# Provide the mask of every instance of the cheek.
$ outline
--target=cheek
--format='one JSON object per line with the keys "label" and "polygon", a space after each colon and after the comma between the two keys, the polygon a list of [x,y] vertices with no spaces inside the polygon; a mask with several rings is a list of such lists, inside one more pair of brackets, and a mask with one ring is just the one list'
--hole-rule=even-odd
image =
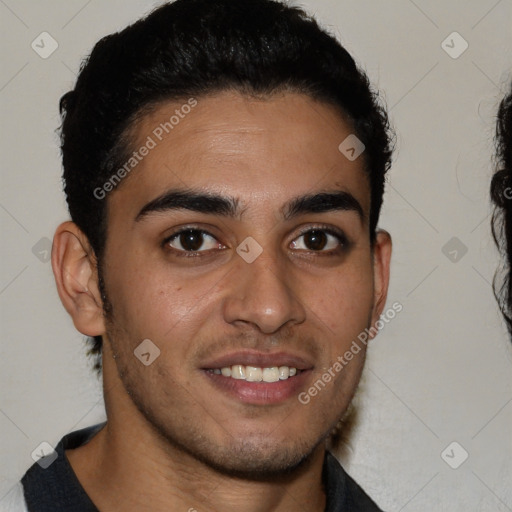
{"label": "cheek", "polygon": [[317,286],[311,308],[338,339],[344,339],[348,336],[356,336],[367,326],[373,305],[373,286],[372,269],[368,267],[358,272],[349,269],[343,270],[323,281],[322,286]]}
{"label": "cheek", "polygon": [[147,264],[140,258],[122,260],[119,254],[112,253],[112,261],[116,261],[115,267],[108,268],[107,292],[112,303],[115,321],[118,326],[122,325],[127,336],[134,339],[148,338],[165,342],[179,331],[180,336],[186,336],[186,332],[193,324],[196,328],[204,317],[204,310],[209,307],[212,298],[207,294],[215,282],[205,275],[202,279],[189,279],[177,270],[173,270],[167,265],[160,263]]}
{"label": "cheek", "polygon": [[351,399],[361,374],[365,359],[366,345],[359,340],[361,335],[369,325],[373,304],[373,281],[371,267],[366,267],[363,271],[357,272],[353,269],[341,272],[327,280],[323,289],[318,291],[313,310],[320,320],[326,340],[323,345],[325,350],[322,367],[318,369],[316,378],[329,383],[325,386],[331,386],[331,393],[326,393],[321,400],[325,407],[332,407],[336,411],[344,410]]}

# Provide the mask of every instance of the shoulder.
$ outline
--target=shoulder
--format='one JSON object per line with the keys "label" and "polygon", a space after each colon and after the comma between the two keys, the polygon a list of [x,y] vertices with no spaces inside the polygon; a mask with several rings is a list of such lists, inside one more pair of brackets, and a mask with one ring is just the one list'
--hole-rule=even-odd
{"label": "shoulder", "polygon": [[106,423],[104,423],[73,432],[63,437],[53,452],[44,454],[40,459],[29,468],[21,480],[22,488],[27,508],[31,512],[42,512],[58,510],[72,510],[78,512],[96,512],[97,510],[92,503],[80,483],[66,457],[65,450],[76,448],[87,443]]}
{"label": "shoulder", "polygon": [[353,512],[383,512],[378,506],[366,493],[362,488],[344,469],[335,457],[330,452],[326,452],[324,467],[324,480],[326,492],[327,503],[326,512],[340,512],[346,510]]}

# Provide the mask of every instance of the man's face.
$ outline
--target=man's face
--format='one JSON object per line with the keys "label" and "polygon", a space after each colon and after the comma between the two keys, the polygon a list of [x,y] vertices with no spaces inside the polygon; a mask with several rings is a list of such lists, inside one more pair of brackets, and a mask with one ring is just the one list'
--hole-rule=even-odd
{"label": "man's face", "polygon": [[[109,195],[108,232],[104,263],[105,287],[114,311],[106,329],[105,345],[116,355],[104,361],[104,372],[118,373],[123,385],[112,389],[106,405],[132,399],[144,424],[150,425],[174,446],[218,469],[243,473],[278,471],[301,462],[323,441],[348,406],[360,377],[365,355],[364,348],[305,405],[297,397],[314,385],[379,314],[375,307],[374,262],[370,245],[368,224],[370,189],[363,168],[363,157],[350,162],[337,147],[353,131],[332,106],[319,103],[303,95],[288,93],[260,101],[225,92],[201,99],[159,142],[154,130],[180,109],[182,102],[166,103],[144,118],[136,129],[136,150],[146,143],[149,135],[157,143],[118,188]],[[160,350],[160,355],[146,367],[133,352],[147,338]],[[222,200],[192,200],[176,192],[214,196]],[[316,194],[333,194],[315,199]],[[287,376],[294,367],[298,374]]]}

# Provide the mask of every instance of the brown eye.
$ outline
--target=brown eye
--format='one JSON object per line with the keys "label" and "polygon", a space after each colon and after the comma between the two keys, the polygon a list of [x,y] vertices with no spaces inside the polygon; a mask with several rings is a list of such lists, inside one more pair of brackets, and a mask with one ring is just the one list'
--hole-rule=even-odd
{"label": "brown eye", "polygon": [[305,244],[307,248],[314,251],[318,251],[323,249],[326,245],[328,240],[326,234],[322,231],[311,230],[304,235]]}
{"label": "brown eye", "polygon": [[166,244],[178,251],[193,252],[203,252],[210,249],[215,249],[220,245],[213,236],[204,231],[195,229],[188,229],[178,232],[167,239]]}
{"label": "brown eye", "polygon": [[315,252],[332,252],[340,249],[347,248],[348,244],[346,239],[342,232],[338,233],[332,229],[317,229],[319,228],[306,230],[296,239],[292,242],[292,246],[294,249],[298,249]]}

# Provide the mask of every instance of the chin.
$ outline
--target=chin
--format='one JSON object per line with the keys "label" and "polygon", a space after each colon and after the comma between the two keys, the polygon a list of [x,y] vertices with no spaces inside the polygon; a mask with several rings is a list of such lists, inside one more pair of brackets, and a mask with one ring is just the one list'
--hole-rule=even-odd
{"label": "chin", "polygon": [[259,442],[241,440],[228,446],[222,447],[210,445],[209,450],[207,446],[197,446],[194,452],[189,451],[190,455],[216,471],[223,474],[241,479],[260,480],[273,480],[284,477],[295,471],[309,462],[317,445],[302,446],[296,442],[287,446]]}
{"label": "chin", "polygon": [[192,458],[218,473],[237,478],[250,480],[271,481],[285,477],[300,468],[307,466],[316,450],[324,441],[324,437],[314,440],[301,437],[299,433],[289,436],[287,441],[271,438],[272,433],[255,435],[247,433],[236,438],[226,434],[222,440],[215,439],[193,428],[185,432],[170,432],[166,429],[156,427],[172,447],[185,455]]}

